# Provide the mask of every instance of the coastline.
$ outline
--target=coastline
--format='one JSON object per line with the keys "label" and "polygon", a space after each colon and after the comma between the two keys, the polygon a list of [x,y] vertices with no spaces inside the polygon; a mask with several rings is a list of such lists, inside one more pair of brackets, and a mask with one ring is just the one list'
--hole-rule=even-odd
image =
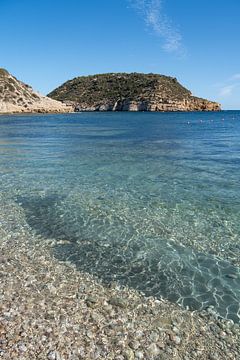
{"label": "coastline", "polygon": [[34,116],[38,115],[40,116],[53,115],[76,114],[78,113],[74,112],[43,112],[22,112],[18,113],[0,113],[0,117],[5,116]]}
{"label": "coastline", "polygon": [[157,114],[166,113],[217,113],[227,111],[236,111],[234,110],[219,110],[215,111],[209,110],[201,110],[203,111],[197,110],[191,110],[161,111],[134,111],[130,110],[126,111],[111,111],[99,110],[101,111],[93,110],[83,110],[79,111],[66,111],[60,112],[62,111],[58,111],[38,112],[40,111],[32,112],[11,112],[1,113],[0,111],[0,116],[3,116],[24,115],[58,115],[69,114],[90,113],[141,113],[147,113],[145,112]]}
{"label": "coastline", "polygon": [[[52,239],[44,239],[33,233],[26,221],[24,212],[15,202],[10,203],[1,194],[1,204],[0,213],[2,221],[0,226],[1,244],[1,279],[2,284],[0,292],[1,301],[0,324],[1,341],[0,354],[3,359],[54,359],[58,360],[93,359],[114,359],[118,360],[151,359],[238,359],[240,351],[240,326],[218,318],[211,308],[207,311],[193,313],[163,299],[147,298],[137,291],[114,284],[106,286],[98,279],[88,274],[79,272],[70,262],[59,262],[52,256],[52,249],[57,243]],[[68,242],[67,239],[60,242]]]}

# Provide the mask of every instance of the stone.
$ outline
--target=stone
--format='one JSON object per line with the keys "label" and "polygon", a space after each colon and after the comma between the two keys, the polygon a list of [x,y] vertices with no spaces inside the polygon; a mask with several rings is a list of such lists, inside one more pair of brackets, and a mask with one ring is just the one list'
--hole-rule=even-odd
{"label": "stone", "polygon": [[209,356],[209,360],[219,360],[219,356],[216,352],[215,354],[210,354]]}
{"label": "stone", "polygon": [[181,342],[181,338],[179,336],[172,334],[170,336],[170,340],[176,344],[177,345],[179,345]]}
{"label": "stone", "polygon": [[159,334],[155,332],[152,332],[150,335],[150,340],[153,342],[157,342],[159,339]]}
{"label": "stone", "polygon": [[144,359],[144,355],[142,351],[138,351],[134,353],[136,354],[135,355],[136,359]]}
{"label": "stone", "polygon": [[119,307],[124,308],[127,306],[127,303],[125,299],[118,297],[114,297],[110,299],[109,302],[111,305]]}
{"label": "stone", "polygon": [[172,330],[175,334],[179,334],[180,332],[180,331],[175,325],[172,329]]}
{"label": "stone", "polygon": [[0,335],[5,333],[5,327],[4,326],[0,324]]}
{"label": "stone", "polygon": [[135,334],[134,335],[135,338],[138,339],[142,338],[144,335],[143,331],[141,330],[136,330]]}
{"label": "stone", "polygon": [[86,298],[86,302],[95,303],[97,302],[97,297],[95,296],[89,296]]}
{"label": "stone", "polygon": [[129,346],[134,350],[137,350],[139,348],[140,344],[137,340],[133,340],[129,342]]}
{"label": "stone", "polygon": [[160,350],[158,346],[154,343],[153,343],[148,347],[147,351],[149,355],[149,356],[153,356],[154,357],[160,354]]}
{"label": "stone", "polygon": [[126,349],[124,354],[127,360],[134,360],[135,358],[134,353],[132,349],[128,348],[129,349]]}
{"label": "stone", "polygon": [[50,351],[47,355],[47,359],[50,360],[61,360],[60,354],[56,351]]}
{"label": "stone", "polygon": [[26,352],[27,350],[27,348],[25,344],[21,343],[19,345],[18,343],[18,348],[20,352]]}
{"label": "stone", "polygon": [[97,302],[97,298],[93,296],[89,296],[88,298],[87,296],[86,302],[87,306],[91,308],[94,308],[95,307]]}
{"label": "stone", "polygon": [[160,349],[164,349],[165,347],[165,346],[164,342],[160,341],[158,341],[157,344]]}
{"label": "stone", "polygon": [[56,356],[55,351],[50,351],[47,355],[47,359],[50,360],[56,360]]}

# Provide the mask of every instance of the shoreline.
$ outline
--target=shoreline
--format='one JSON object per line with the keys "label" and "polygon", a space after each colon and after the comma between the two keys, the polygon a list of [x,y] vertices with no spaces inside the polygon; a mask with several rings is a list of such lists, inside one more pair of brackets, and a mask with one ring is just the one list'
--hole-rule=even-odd
{"label": "shoreline", "polygon": [[127,360],[142,359],[208,359],[212,360],[223,359],[238,359],[240,352],[240,327],[230,321],[219,319],[211,308],[207,311],[189,311],[166,300],[147,297],[132,289],[113,284],[106,286],[98,279],[88,274],[79,272],[70,262],[60,262],[53,257],[51,248],[57,243],[55,239],[44,239],[34,234],[25,220],[25,214],[16,204],[7,202],[2,198],[0,212],[2,221],[0,228],[1,244],[1,259],[0,272],[2,285],[0,291],[1,304],[0,321],[0,354],[3,359],[46,359],[50,360],[105,359]]}
{"label": "shoreline", "polygon": [[109,113],[107,114],[116,113],[133,113],[137,114],[142,113],[151,113],[155,114],[168,113],[174,113],[174,114],[178,113],[182,114],[183,113],[210,113],[230,112],[238,111],[240,110],[229,110],[209,111],[188,111],[184,110],[172,111],[95,111],[91,110],[87,111],[85,110],[81,111],[58,112],[26,112],[0,113],[0,116],[10,116],[17,115],[15,116],[24,115],[22,116],[31,115],[57,115],[70,114],[91,113],[102,113],[104,114]]}
{"label": "shoreline", "polygon": [[69,114],[73,114],[77,113],[73,111],[71,112],[16,112],[10,113],[12,112],[8,113],[0,113],[0,116],[11,116],[15,115],[18,116],[24,115],[22,116],[30,115],[28,116],[37,115],[55,115],[60,114],[58,115]]}

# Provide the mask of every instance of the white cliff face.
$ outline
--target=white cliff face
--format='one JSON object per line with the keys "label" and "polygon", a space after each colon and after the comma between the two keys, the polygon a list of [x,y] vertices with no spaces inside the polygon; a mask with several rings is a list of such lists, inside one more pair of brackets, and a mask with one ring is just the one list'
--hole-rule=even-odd
{"label": "white cliff face", "polygon": [[75,111],[128,111],[132,112],[143,111],[159,112],[178,111],[217,111],[221,110],[220,104],[203,99],[198,98],[191,96],[191,98],[182,101],[164,99],[153,101],[152,100],[146,101],[135,101],[127,99],[117,101],[113,104],[114,103],[96,104],[92,104],[86,103],[76,104]]}
{"label": "white cliff face", "polygon": [[33,113],[37,112],[39,113],[64,112],[68,112],[72,110],[72,107],[66,105],[59,101],[54,100],[33,91],[31,87],[18,80],[10,74],[4,69],[0,69],[0,113]]}

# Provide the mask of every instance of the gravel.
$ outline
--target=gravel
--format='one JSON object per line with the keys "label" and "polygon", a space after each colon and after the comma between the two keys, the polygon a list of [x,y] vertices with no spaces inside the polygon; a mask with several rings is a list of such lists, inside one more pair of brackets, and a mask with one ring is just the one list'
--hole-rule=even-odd
{"label": "gravel", "polygon": [[161,359],[212,359],[240,359],[240,327],[232,322],[217,318],[213,311],[197,312],[188,311],[164,299],[147,298],[142,294],[132,289],[113,284],[107,287],[97,278],[85,273],[81,273],[69,262],[60,262],[54,258],[52,250],[54,240],[50,239],[46,240],[34,235],[25,221],[23,212],[16,207],[5,207],[3,202],[0,209],[0,277],[1,281],[0,294],[0,358],[12,360],[57,360],[104,359],[108,360]]}

